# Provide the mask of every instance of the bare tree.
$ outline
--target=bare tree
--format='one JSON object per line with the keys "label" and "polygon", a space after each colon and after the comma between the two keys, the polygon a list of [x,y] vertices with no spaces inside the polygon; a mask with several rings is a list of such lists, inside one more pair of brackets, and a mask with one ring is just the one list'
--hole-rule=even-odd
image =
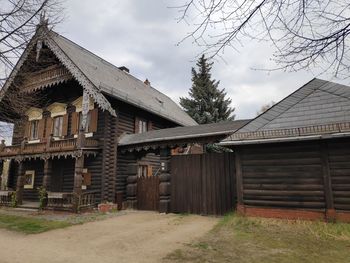
{"label": "bare tree", "polygon": [[189,38],[204,48],[206,53],[215,56],[219,55],[228,47],[238,48],[245,38],[271,41],[275,48],[273,59],[277,64],[276,69],[294,70],[309,69],[316,65],[318,66],[325,65],[322,69],[329,73],[343,77],[349,77],[349,62],[350,4],[348,0],[297,0],[293,1],[285,0],[187,0],[182,5],[177,7],[181,15],[179,19],[195,27],[184,39],[185,40]]}
{"label": "bare tree", "polygon": [[[62,0],[0,0],[0,93],[2,87],[28,43],[34,34],[40,21],[43,22],[45,16],[49,18],[50,26],[53,26],[62,20]],[[7,90],[6,95],[1,101],[0,114],[0,120],[8,124],[0,123],[0,139],[8,139],[12,133],[12,125],[9,123],[13,123],[20,118],[24,110],[35,103],[36,98],[20,92],[20,87],[16,85],[15,80],[10,89]]]}

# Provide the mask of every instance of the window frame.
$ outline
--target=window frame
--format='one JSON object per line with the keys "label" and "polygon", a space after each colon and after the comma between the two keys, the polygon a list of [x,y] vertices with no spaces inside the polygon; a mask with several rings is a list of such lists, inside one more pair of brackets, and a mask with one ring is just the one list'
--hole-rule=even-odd
{"label": "window frame", "polygon": [[138,132],[139,134],[143,133],[148,132],[148,121],[145,119],[139,118],[138,121]]}
{"label": "window frame", "polygon": [[[90,129],[91,121],[91,110],[89,110],[89,112],[87,114],[87,121],[84,133],[89,133]],[[76,113],[78,113],[78,119],[77,117],[78,125],[78,131],[79,133],[82,121],[82,113],[81,111]]]}
{"label": "window frame", "polygon": [[[26,170],[24,176],[24,189],[34,189],[35,173],[35,171],[33,170]],[[29,177],[31,178],[31,183],[29,184],[26,183],[26,178]]]}
{"label": "window frame", "polygon": [[29,138],[30,136],[29,140],[38,140],[39,138],[39,120],[33,120],[31,121],[30,122],[30,131]]}
{"label": "window frame", "polygon": [[[58,115],[60,116],[55,116],[53,119],[53,126],[52,124],[53,129],[52,131],[53,137],[62,138],[63,136],[63,128],[64,116],[62,115]],[[56,130],[56,120],[60,120],[59,123],[59,134],[55,134]]]}
{"label": "window frame", "polygon": [[141,163],[138,164],[137,177],[140,178],[145,178],[152,177],[153,175],[152,171],[150,174],[150,170],[151,166],[152,165]]}

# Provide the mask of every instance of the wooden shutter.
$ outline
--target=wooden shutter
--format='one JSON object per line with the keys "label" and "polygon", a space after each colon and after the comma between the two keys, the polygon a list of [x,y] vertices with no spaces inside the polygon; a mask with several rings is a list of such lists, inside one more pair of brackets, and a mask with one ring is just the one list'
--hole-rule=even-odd
{"label": "wooden shutter", "polygon": [[79,126],[78,124],[79,118],[79,114],[78,112],[74,112],[72,113],[71,124],[71,134],[78,134],[78,130]]}
{"label": "wooden shutter", "polygon": [[89,132],[97,132],[98,118],[98,108],[96,108],[90,111],[90,117]]}
{"label": "wooden shutter", "polygon": [[135,129],[134,133],[139,133],[139,125],[140,119],[137,117],[135,117],[135,123],[134,127]]}
{"label": "wooden shutter", "polygon": [[91,173],[89,172],[85,173],[83,175],[83,185],[88,186],[92,185],[91,184]]}
{"label": "wooden shutter", "polygon": [[148,171],[147,172],[147,176],[150,177],[153,175],[153,167],[150,165],[147,166]]}
{"label": "wooden shutter", "polygon": [[153,130],[153,122],[152,121],[148,121],[147,126],[148,124],[147,130],[149,131]]}
{"label": "wooden shutter", "polygon": [[45,123],[45,119],[40,119],[38,125],[38,137],[39,139],[43,139],[44,137]]}
{"label": "wooden shutter", "polygon": [[46,130],[45,132],[46,138],[49,138],[53,131],[53,118],[49,117],[46,120]]}
{"label": "wooden shutter", "polygon": [[68,132],[68,114],[65,114],[63,117],[62,132],[62,136],[67,136]]}
{"label": "wooden shutter", "polygon": [[28,139],[30,138],[30,134],[31,122],[29,121],[24,121],[24,137]]}

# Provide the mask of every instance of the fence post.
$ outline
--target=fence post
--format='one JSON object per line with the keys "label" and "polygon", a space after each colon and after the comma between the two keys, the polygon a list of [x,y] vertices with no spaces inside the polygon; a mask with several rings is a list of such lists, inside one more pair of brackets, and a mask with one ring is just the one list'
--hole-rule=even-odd
{"label": "fence post", "polygon": [[161,172],[159,180],[160,181],[159,188],[159,199],[160,197],[159,203],[159,212],[162,213],[168,213],[170,212],[171,192],[171,186],[170,179],[171,181],[170,168],[170,163],[171,153],[169,148],[165,148],[160,150]]}
{"label": "fence post", "polygon": [[240,149],[239,148],[235,148],[234,150],[235,160],[236,178],[236,182],[237,206],[237,210],[238,212],[243,214],[245,213],[244,209],[243,194],[243,176],[242,172],[241,155],[242,153]]}
{"label": "fence post", "polygon": [[129,164],[127,168],[127,193],[127,207],[133,209],[137,209],[137,174],[138,168],[137,164]]}
{"label": "fence post", "polygon": [[336,213],[334,205],[334,201],[330,171],[329,163],[328,148],[327,142],[321,142],[321,158],[322,162],[323,176],[324,192],[326,204],[326,220],[329,221],[335,221],[336,219]]}

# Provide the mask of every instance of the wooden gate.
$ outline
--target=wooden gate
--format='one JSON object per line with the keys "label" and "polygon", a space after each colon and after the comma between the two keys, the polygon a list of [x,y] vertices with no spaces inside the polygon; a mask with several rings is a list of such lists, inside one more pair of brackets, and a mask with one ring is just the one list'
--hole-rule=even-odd
{"label": "wooden gate", "polygon": [[140,210],[147,210],[158,211],[159,209],[159,177],[157,176],[153,176],[149,177],[139,177],[137,180],[137,208]]}
{"label": "wooden gate", "polygon": [[193,155],[186,155],[172,156],[171,161],[171,211],[175,213],[190,213],[206,215],[221,215],[233,210],[235,206],[236,194],[235,178],[234,153],[209,153],[211,154]]}

